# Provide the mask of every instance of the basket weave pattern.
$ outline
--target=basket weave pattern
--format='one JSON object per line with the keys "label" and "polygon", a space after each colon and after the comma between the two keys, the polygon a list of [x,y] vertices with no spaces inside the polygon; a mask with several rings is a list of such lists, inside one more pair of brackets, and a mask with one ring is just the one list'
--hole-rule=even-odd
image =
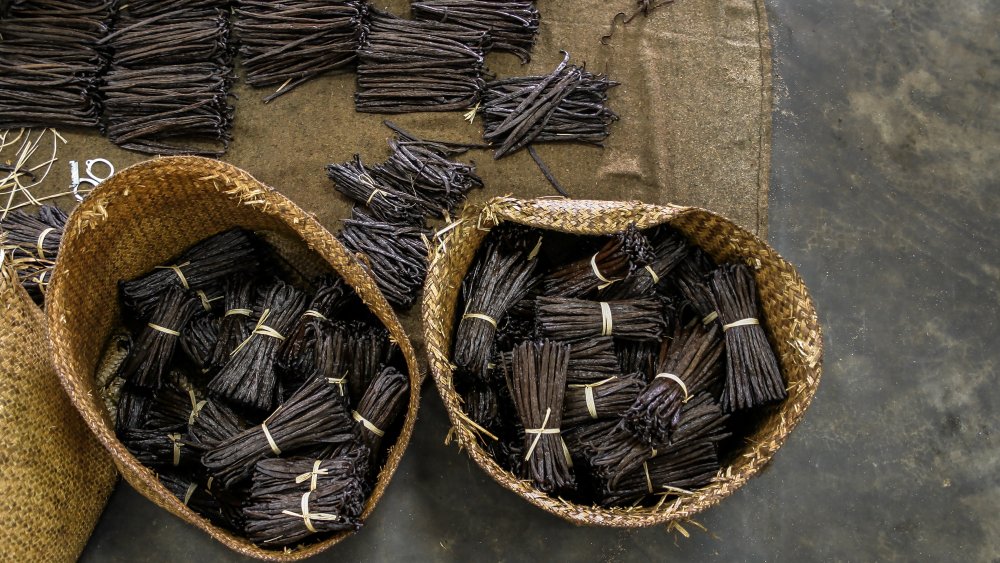
{"label": "basket weave pattern", "polygon": [[75,406],[131,485],[148,498],[241,554],[277,561],[297,560],[319,553],[350,535],[348,531],[298,550],[268,551],[212,524],[186,507],[159,483],[153,472],[139,463],[115,437],[113,426],[96,390],[94,376],[105,341],[121,321],[116,282],[122,279],[131,279],[163,263],[196,242],[236,226],[299,242],[299,247],[338,272],[383,323],[405,357],[411,380],[411,393],[404,425],[361,515],[366,520],[384,492],[409,441],[416,418],[421,378],[413,347],[388,303],[358,260],[312,217],[286,198],[235,167],[214,160],[192,157],[154,159],[123,170],[99,186],[75,211],[68,222],[46,302],[56,371]]}
{"label": "basket weave pattern", "polygon": [[[739,488],[765,466],[803,416],[819,384],[822,360],[822,336],[815,309],[804,282],[792,266],[761,240],[726,219],[702,209],[651,205],[633,202],[580,201],[556,199],[524,200],[497,198],[480,207],[468,209],[458,223],[442,239],[433,256],[425,289],[423,320],[431,372],[450,417],[457,443],[497,482],[539,507],[574,523],[614,527],[640,527],[682,521],[715,504]],[[777,408],[771,408],[749,440],[746,449],[705,488],[654,507],[612,508],[580,505],[546,495],[498,465],[481,446],[481,437],[463,412],[461,399],[453,385],[454,368],[450,360],[460,286],[488,230],[506,221],[579,235],[605,235],[620,231],[633,222],[640,230],[668,222],[718,261],[741,261],[753,266],[763,312],[763,318],[788,386],[788,398]]]}

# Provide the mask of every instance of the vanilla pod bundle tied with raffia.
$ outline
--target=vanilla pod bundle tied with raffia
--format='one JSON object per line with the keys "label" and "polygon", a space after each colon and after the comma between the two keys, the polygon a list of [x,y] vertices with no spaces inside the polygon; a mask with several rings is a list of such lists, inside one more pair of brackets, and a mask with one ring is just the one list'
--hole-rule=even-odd
{"label": "vanilla pod bundle tied with raffia", "polygon": [[[821,341],[811,302],[794,270],[762,242],[724,219],[698,209],[623,203],[500,198],[468,211],[442,239],[432,256],[425,292],[424,319],[431,369],[455,429],[452,437],[498,482],[540,507],[576,523],[632,527],[679,521],[717,502],[745,482],[772,456],[815,393]],[[749,321],[725,331],[716,316],[712,280],[727,297],[737,293],[712,276],[735,269],[730,263],[756,263],[754,303],[729,315],[759,318],[767,347],[789,389],[785,399],[729,417],[723,403],[729,342],[723,334],[749,326]],[[460,355],[475,347],[466,342],[470,291],[476,279],[490,280],[491,272],[481,270],[508,224],[531,233],[527,246],[539,235],[545,240],[534,270],[543,283],[530,287],[515,307],[509,306],[497,323],[505,333],[480,343],[476,365],[486,362],[483,378]],[[504,407],[504,391],[512,392],[517,416]],[[743,353],[762,353],[757,347],[744,347]],[[744,374],[741,390],[753,383]]]}
{"label": "vanilla pod bundle tied with raffia", "polygon": [[[165,158],[131,167],[103,183],[69,218],[53,275],[50,312],[67,320],[50,331],[54,361],[73,402],[129,482],[149,499],[242,554],[273,560],[292,560],[315,554],[345,538],[363,524],[384,492],[411,435],[416,412],[419,376],[412,346],[394,313],[361,262],[307,214],[270,188],[225,163],[197,158]],[[317,351],[314,326],[341,328],[353,345],[338,359]],[[350,487],[298,479],[320,459],[319,475],[350,477]],[[265,460],[271,479],[270,494],[253,495],[254,477]],[[357,372],[355,403],[350,401],[344,368]],[[105,346],[128,332],[131,345],[122,349]],[[296,465],[303,458],[310,467],[281,482]],[[371,441],[363,419],[381,432]]]}

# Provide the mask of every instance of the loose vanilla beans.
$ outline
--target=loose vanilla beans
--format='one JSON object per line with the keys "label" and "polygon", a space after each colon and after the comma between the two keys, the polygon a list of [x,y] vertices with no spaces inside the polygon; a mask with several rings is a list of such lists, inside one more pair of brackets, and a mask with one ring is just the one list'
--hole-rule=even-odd
{"label": "loose vanilla beans", "polygon": [[0,232],[6,237],[3,242],[3,249],[11,251],[12,263],[22,285],[37,304],[43,303],[45,294],[51,271],[58,254],[59,246],[67,218],[66,214],[56,207],[44,205],[39,208],[36,215],[17,210],[10,212],[0,223]]}
{"label": "loose vanilla beans", "polygon": [[353,70],[357,50],[362,39],[362,21],[368,6],[362,1],[339,1],[333,2],[302,0],[294,0],[277,3],[268,1],[238,0],[236,4],[236,19],[235,28],[240,40],[240,52],[247,83],[255,88],[280,85],[276,91],[263,99],[267,102],[287,93],[313,78],[331,72]]}
{"label": "loose vanilla beans", "polygon": [[611,336],[627,340],[658,340],[666,327],[660,303],[655,300],[635,300],[600,302],[568,298],[550,297],[538,297],[538,322],[543,334],[547,337],[567,341],[603,336]]}
{"label": "loose vanilla beans", "polygon": [[397,113],[421,111],[450,111],[469,108],[475,105],[485,84],[482,76],[485,50],[489,41],[487,33],[448,23],[407,20],[371,8],[358,56],[356,104],[356,111],[375,113]]}
{"label": "loose vanilla beans", "polygon": [[282,343],[305,310],[306,296],[289,284],[279,281],[270,286],[265,298],[262,312],[248,337],[232,351],[230,359],[208,384],[209,390],[238,404],[262,411],[273,409],[277,403],[279,390],[276,369],[276,361]]}
{"label": "loose vanilla beans", "polygon": [[324,381],[314,380],[308,382],[267,418],[262,424],[254,426],[224,441],[203,455],[202,463],[224,488],[228,488],[251,474],[255,463],[261,459],[279,456],[284,452],[293,452],[296,448],[311,444],[331,444],[347,442],[353,439],[355,430],[353,422],[342,401],[335,400],[335,390]]}
{"label": "loose vanilla beans", "polygon": [[649,265],[654,259],[654,251],[648,240],[633,224],[624,231],[614,235],[601,249],[594,254],[580,259],[554,271],[546,276],[544,284],[546,295],[553,295],[563,297],[583,297],[591,295],[600,290],[604,290],[624,280],[635,270]]}
{"label": "loose vanilla beans", "polygon": [[120,373],[130,385],[147,389],[158,389],[163,386],[164,380],[178,347],[181,336],[191,318],[196,314],[200,307],[198,300],[189,292],[177,286],[172,286],[167,288],[161,300],[153,311],[121,367]]}
{"label": "loose vanilla beans", "polygon": [[495,147],[494,158],[498,159],[533,143],[548,142],[576,142],[600,145],[608,135],[610,124],[619,117],[606,106],[609,89],[617,85],[605,76],[595,75],[582,68],[568,64],[570,55],[564,52],[564,59],[550,75],[499,79],[486,84],[479,111],[484,121],[484,139]]}
{"label": "loose vanilla beans", "polygon": [[576,488],[569,452],[561,435],[564,396],[566,389],[566,373],[570,350],[569,345],[547,340],[533,342],[526,342],[514,348],[509,386],[524,429],[525,461],[521,472],[522,476],[531,480],[539,490],[549,493]]}
{"label": "loose vanilla beans", "polygon": [[722,266],[713,275],[711,283],[720,322],[725,333],[727,374],[721,400],[723,408],[728,412],[747,409],[784,399],[787,395],[783,379],[773,350],[768,342],[766,333],[761,325],[756,286],[753,275],[747,266],[740,264]]}
{"label": "loose vanilla beans", "polygon": [[252,497],[244,511],[246,518],[246,533],[250,539],[264,546],[282,546],[294,544],[315,534],[361,529],[359,517],[364,507],[365,494],[359,478],[340,477],[312,491],[279,495],[266,495],[262,497]]}
{"label": "loose vanilla beans", "polygon": [[[406,408],[410,390],[409,379],[395,368],[390,366],[383,369],[375,378],[365,392],[356,409],[350,414],[357,425],[357,431],[373,456],[379,455],[381,451],[380,446],[385,434],[391,429],[390,425],[399,417]],[[375,466],[373,457],[371,466]]]}
{"label": "loose vanilla beans", "polygon": [[665,445],[670,442],[670,434],[679,422],[682,405],[699,392],[718,387],[720,376],[723,347],[719,329],[715,325],[705,329],[697,320],[684,325],[676,324],[671,338],[663,341],[656,375],[625,414],[624,423],[635,435],[653,447]]}
{"label": "loose vanilla beans", "polygon": [[587,383],[593,383],[621,373],[632,373],[632,371],[623,371],[619,365],[615,352],[615,342],[609,335],[571,342],[570,358],[567,373],[567,381],[572,384]]}
{"label": "loose vanilla beans", "polygon": [[563,423],[569,426],[595,420],[620,418],[633,403],[645,386],[645,382],[636,374],[621,376],[613,376],[597,382],[581,384],[569,384],[566,393],[563,410]]}
{"label": "loose vanilla beans", "polygon": [[533,0],[420,0],[411,3],[411,10],[415,19],[445,22],[460,25],[469,29],[488,32],[492,42],[490,50],[511,52],[519,57],[522,63],[527,63],[539,29],[539,12]]}
{"label": "loose vanilla beans", "polygon": [[364,255],[366,264],[370,269],[377,284],[391,304],[407,310],[415,303],[427,271],[427,241],[431,233],[424,226],[379,220],[356,206],[352,212],[352,218],[344,221],[344,228],[337,237],[350,251]]}
{"label": "loose vanilla beans", "polygon": [[147,316],[164,291],[171,286],[179,286],[185,289],[209,291],[214,295],[216,286],[220,285],[224,278],[237,274],[243,274],[258,270],[260,266],[256,247],[259,243],[254,235],[241,229],[233,229],[207,239],[189,248],[170,263],[156,268],[152,271],[131,281],[120,282],[120,291],[124,304],[141,317]]}
{"label": "loose vanilla beans", "polygon": [[[542,241],[541,236],[531,237],[532,233],[523,227],[502,225],[494,230],[485,246],[485,255],[473,265],[463,287],[464,312],[457,327],[454,357],[455,364],[481,379],[485,378],[499,322],[513,305],[524,297],[531,286],[537,265],[536,257]],[[532,238],[537,239],[536,243],[531,242]]]}

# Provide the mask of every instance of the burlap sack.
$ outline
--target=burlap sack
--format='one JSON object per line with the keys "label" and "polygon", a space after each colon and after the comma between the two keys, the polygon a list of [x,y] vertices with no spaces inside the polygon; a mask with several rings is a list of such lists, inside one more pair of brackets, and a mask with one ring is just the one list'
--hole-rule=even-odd
{"label": "burlap sack", "polygon": [[18,283],[16,275],[0,257],[0,410],[0,559],[7,561],[75,562],[86,544],[117,478],[111,459],[86,427],[61,388],[49,357],[44,315]]}
{"label": "burlap sack", "polygon": [[[649,205],[636,202],[609,202],[554,199],[520,200],[499,197],[483,206],[469,209],[439,245],[432,260],[423,303],[424,329],[431,371],[452,423],[457,442],[493,479],[535,505],[569,521],[580,524],[620,527],[636,527],[681,521],[719,502],[747,482],[768,462],[803,415],[817,389],[821,373],[822,337],[813,303],[797,271],[763,241],[723,217],[699,208]],[[581,505],[548,496],[499,466],[480,445],[479,438],[463,412],[460,398],[453,386],[453,367],[450,362],[457,302],[462,281],[482,241],[491,228],[505,221],[581,235],[611,234],[634,222],[641,229],[668,222],[719,261],[743,261],[754,267],[765,323],[788,384],[788,398],[777,408],[770,409],[747,443],[751,444],[705,488],[653,508],[608,509]]]}
{"label": "burlap sack", "polygon": [[[281,551],[263,549],[209,523],[189,509],[160,484],[153,472],[140,464],[115,437],[112,423],[95,386],[95,373],[104,344],[121,320],[116,281],[132,278],[164,262],[196,242],[217,233],[238,226],[254,230],[277,242],[283,252],[308,252],[315,264],[325,262],[343,277],[384,324],[406,358],[412,389],[404,425],[365,507],[362,519],[368,518],[384,492],[409,441],[417,412],[421,377],[413,348],[399,321],[363,266],[315,219],[273,189],[231,165],[203,158],[181,157],[148,161],[123,170],[101,185],[69,218],[47,300],[54,364],[70,398],[100,442],[110,451],[114,461],[128,482],[147,498],[241,554],[276,561],[297,560],[319,553],[351,534],[343,533],[302,549]],[[301,257],[286,256],[301,264]]]}

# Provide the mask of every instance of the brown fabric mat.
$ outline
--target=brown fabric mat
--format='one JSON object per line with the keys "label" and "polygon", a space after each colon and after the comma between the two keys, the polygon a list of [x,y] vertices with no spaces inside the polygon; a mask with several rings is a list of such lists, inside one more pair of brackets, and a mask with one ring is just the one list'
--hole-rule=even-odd
{"label": "brown fabric mat", "polygon": [[[724,215],[759,236],[766,236],[770,141],[771,81],[770,44],[762,0],[678,0],[617,29],[608,46],[599,44],[616,12],[633,10],[635,0],[538,0],[542,16],[541,33],[530,64],[522,66],[512,54],[491,54],[487,61],[490,69],[499,76],[547,73],[561,60],[560,48],[570,52],[573,62],[604,73],[623,84],[612,90],[610,105],[622,118],[613,127],[605,149],[571,145],[539,145],[540,155],[573,197],[583,199],[615,199],[702,206]],[[423,137],[468,142],[481,142],[481,121],[471,125],[457,112],[382,116],[353,112],[354,76],[348,74],[317,79],[265,106],[259,101],[270,90],[251,90],[239,84],[234,143],[224,159],[240,166],[314,213],[332,231],[349,212],[349,202],[334,191],[322,168],[328,163],[345,161],[358,151],[367,163],[386,158],[389,130],[380,124],[386,116]],[[487,151],[470,152],[488,186],[472,197],[477,202],[508,193],[522,198],[556,194],[525,151],[495,163]],[[62,147],[52,177],[53,192],[68,185],[70,159],[108,158],[120,169],[148,157],[117,149],[95,133],[63,133],[70,142]],[[401,15],[407,14],[407,0],[375,3]]]}

